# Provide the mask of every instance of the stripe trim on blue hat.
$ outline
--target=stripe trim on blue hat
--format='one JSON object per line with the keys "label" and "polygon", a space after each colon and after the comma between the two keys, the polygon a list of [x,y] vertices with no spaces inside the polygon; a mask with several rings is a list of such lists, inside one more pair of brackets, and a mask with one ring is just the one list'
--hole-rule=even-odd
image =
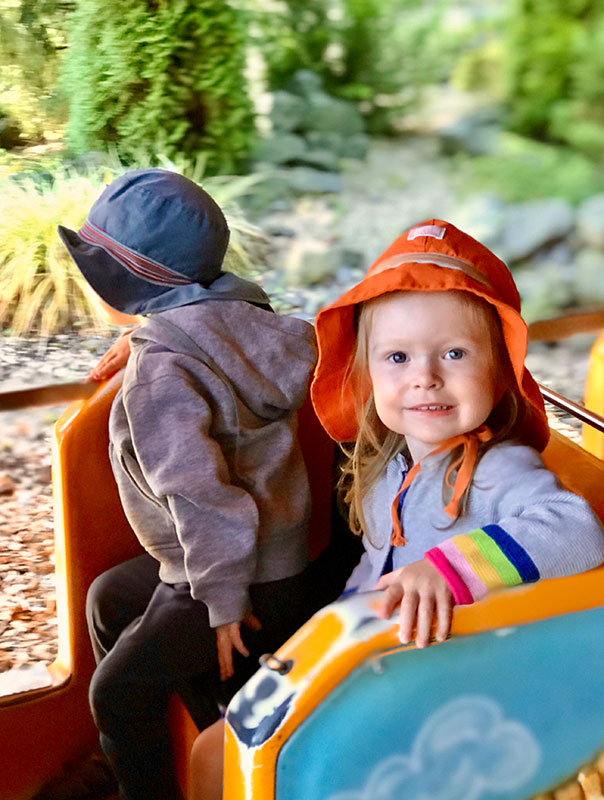
{"label": "stripe trim on blue hat", "polygon": [[173,286],[189,285],[196,282],[178,273],[173,271],[161,264],[119,243],[103,230],[87,219],[79,231],[79,235],[84,241],[102,248],[125,268],[136,276],[154,284]]}

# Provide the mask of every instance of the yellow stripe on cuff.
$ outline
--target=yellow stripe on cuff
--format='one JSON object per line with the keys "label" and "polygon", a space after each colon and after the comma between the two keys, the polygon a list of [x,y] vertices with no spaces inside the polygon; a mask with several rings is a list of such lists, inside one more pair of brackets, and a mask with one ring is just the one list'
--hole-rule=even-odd
{"label": "yellow stripe on cuff", "polygon": [[489,590],[504,586],[510,586],[522,583],[519,573],[509,562],[491,538],[480,529],[476,529],[468,534],[455,536],[453,540],[461,553],[466,559],[471,569]]}

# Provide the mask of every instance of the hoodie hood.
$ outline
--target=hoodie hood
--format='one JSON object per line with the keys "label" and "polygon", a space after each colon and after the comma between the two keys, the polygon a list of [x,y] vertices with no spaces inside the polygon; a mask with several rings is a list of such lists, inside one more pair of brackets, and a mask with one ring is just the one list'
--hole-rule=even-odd
{"label": "hoodie hood", "polygon": [[306,396],[309,376],[316,361],[316,352],[313,327],[301,319],[281,316],[243,301],[228,301],[209,301],[165,311],[158,315],[152,315],[131,335],[133,347],[151,347],[155,350],[177,353],[187,352],[195,357],[194,346],[189,351],[183,345],[183,341],[170,327],[162,325],[160,318],[164,318],[191,339],[225,375],[239,399],[256,415],[267,420],[279,418],[283,413],[301,406]]}
{"label": "hoodie hood", "polygon": [[361,385],[349,372],[356,341],[355,309],[363,302],[393,291],[465,291],[487,300],[495,309],[501,322],[504,340],[519,393],[528,401],[527,412],[523,421],[523,441],[542,451],[550,436],[543,400],[537,384],[524,365],[528,337],[526,324],[520,315],[520,298],[512,276],[506,265],[486,247],[448,222],[432,219],[411,228],[399,237],[372,265],[361,282],[319,312],[316,323],[319,358],[312,387],[312,400],[319,419],[331,437],[337,441],[353,441],[358,434],[354,398],[359,392],[366,400],[371,387]]}

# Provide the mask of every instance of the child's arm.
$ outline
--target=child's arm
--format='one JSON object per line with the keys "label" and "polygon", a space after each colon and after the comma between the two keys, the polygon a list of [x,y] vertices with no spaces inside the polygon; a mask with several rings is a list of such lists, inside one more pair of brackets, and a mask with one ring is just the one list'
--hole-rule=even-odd
{"label": "child's arm", "polygon": [[374,588],[386,591],[377,615],[387,620],[400,602],[399,629],[399,639],[404,645],[412,640],[412,629],[416,628],[415,640],[417,647],[422,648],[429,644],[433,619],[437,621],[435,637],[437,641],[444,641],[449,634],[453,604],[453,597],[447,582],[434,566],[427,560],[423,559],[382,576]]}
{"label": "child's arm", "polygon": [[[174,527],[175,539],[173,544],[155,541],[153,531],[140,530],[141,541],[152,551],[158,547],[165,548],[169,558],[169,547],[183,548],[186,573],[192,596],[207,605],[210,627],[217,628],[233,624],[237,627],[252,612],[248,589],[255,576],[258,518],[258,509],[252,496],[242,487],[233,484],[222,444],[213,437],[214,407],[201,393],[199,382],[192,381],[188,372],[171,362],[180,358],[164,351],[145,355],[148,363],[161,362],[161,367],[141,373],[136,383],[127,388],[123,400],[133,445],[144,476],[154,496],[165,503]],[[232,627],[227,637],[222,636],[223,670],[229,671],[229,657],[236,638]],[[220,382],[208,371],[208,383],[213,382],[215,402],[220,402]],[[232,404],[232,399],[225,389],[225,403]],[[142,541],[146,532],[150,541]]]}
{"label": "child's arm", "polygon": [[486,453],[484,463],[496,468],[497,477],[485,482],[485,470],[476,484],[487,486],[481,491],[492,493],[496,514],[489,524],[449,538],[427,552],[426,557],[447,581],[456,604],[468,604],[485,597],[489,592],[500,588],[583,572],[604,562],[604,533],[598,519],[584,499],[561,488],[555,476],[544,467],[537,453],[527,447],[516,446]]}
{"label": "child's arm", "polygon": [[130,356],[130,335],[135,328],[132,328],[123,332],[120,336],[110,347],[101,358],[99,362],[93,367],[89,373],[88,378],[91,381],[99,381],[107,380],[125,366]]}

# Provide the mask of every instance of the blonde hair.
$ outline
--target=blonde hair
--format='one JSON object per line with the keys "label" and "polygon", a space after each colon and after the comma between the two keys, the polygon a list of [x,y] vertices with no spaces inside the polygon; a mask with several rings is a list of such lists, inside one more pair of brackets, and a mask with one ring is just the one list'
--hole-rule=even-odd
{"label": "blonde hair", "polygon": [[[352,531],[359,535],[367,532],[363,509],[363,501],[390,462],[397,454],[407,450],[404,436],[388,429],[378,417],[372,390],[364,404],[359,392],[354,391],[358,433],[354,443],[341,446],[345,456],[338,484],[340,496],[349,509],[349,524]],[[488,443],[480,443],[475,466],[490,447],[504,440],[518,438],[521,423],[529,407],[519,391],[505,344],[500,319],[494,307],[485,300],[468,292],[449,289],[463,301],[469,312],[485,323],[489,329],[492,358],[500,364],[501,381],[505,388],[485,422],[494,434]],[[396,293],[390,292],[357,306],[357,332],[356,345],[347,369],[345,381],[352,381],[361,386],[369,383],[369,335],[374,310],[381,301]],[[448,464],[460,463],[463,450],[460,446],[451,451]],[[461,501],[456,519],[465,512],[471,481],[470,481]],[[443,482],[443,505],[446,501],[452,490]]]}

